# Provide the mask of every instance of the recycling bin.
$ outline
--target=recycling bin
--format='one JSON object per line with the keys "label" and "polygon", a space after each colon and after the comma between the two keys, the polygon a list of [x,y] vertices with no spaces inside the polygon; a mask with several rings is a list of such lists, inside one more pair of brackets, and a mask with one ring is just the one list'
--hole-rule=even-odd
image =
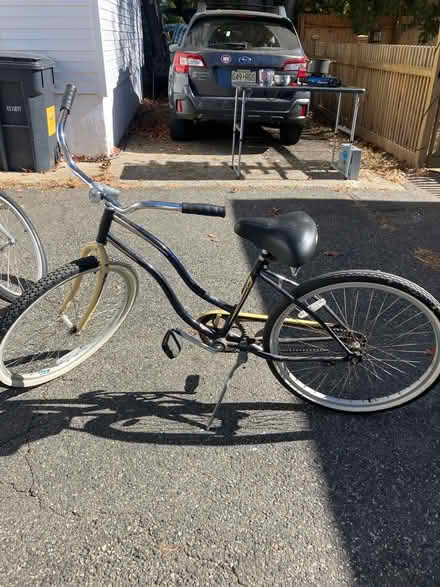
{"label": "recycling bin", "polygon": [[21,171],[25,170],[46,171],[55,166],[57,155],[56,126],[56,118],[54,84],[54,61],[46,57],[33,54],[6,52],[0,52],[0,171]]}

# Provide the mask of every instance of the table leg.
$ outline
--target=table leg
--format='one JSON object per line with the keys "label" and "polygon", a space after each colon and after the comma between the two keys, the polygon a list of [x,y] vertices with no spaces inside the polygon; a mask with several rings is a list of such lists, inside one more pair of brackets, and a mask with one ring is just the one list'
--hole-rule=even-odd
{"label": "table leg", "polygon": [[359,94],[355,94],[354,97],[355,102],[353,114],[351,131],[350,136],[350,143],[349,150],[344,175],[347,180],[352,157],[352,148],[355,134],[357,118],[359,106],[360,99]]}
{"label": "table leg", "polygon": [[236,89],[234,105],[233,127],[232,151],[232,158],[231,165],[233,170],[235,170],[234,164],[235,156],[236,131],[237,117],[238,104],[238,100],[239,88],[237,87]]}
{"label": "table leg", "polygon": [[238,164],[238,178],[241,179],[241,159],[243,139],[244,125],[245,115],[246,93],[246,89],[243,89],[242,94],[241,118],[240,125],[239,143]]}

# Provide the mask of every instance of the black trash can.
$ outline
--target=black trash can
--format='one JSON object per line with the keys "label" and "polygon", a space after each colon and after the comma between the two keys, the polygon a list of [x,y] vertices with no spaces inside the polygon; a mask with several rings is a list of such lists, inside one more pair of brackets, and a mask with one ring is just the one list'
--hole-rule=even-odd
{"label": "black trash can", "polygon": [[56,130],[56,117],[54,87],[54,61],[46,57],[32,54],[0,52],[0,171],[21,171],[26,170],[45,171],[55,166],[57,153]]}

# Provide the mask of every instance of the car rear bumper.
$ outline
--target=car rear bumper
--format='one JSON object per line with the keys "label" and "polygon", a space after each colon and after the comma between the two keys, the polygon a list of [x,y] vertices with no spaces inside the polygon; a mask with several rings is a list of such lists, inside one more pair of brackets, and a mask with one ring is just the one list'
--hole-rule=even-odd
{"label": "car rear bumper", "polygon": [[[310,101],[310,93],[306,92],[296,91],[293,99],[269,98],[257,98],[249,97],[246,102],[245,119],[249,122],[272,124],[276,125],[287,122],[294,122],[299,125],[304,124]],[[192,120],[232,120],[234,112],[234,97],[216,97],[198,96],[194,94],[190,86],[186,85],[183,89],[183,94],[174,94],[174,113],[177,118]],[[175,108],[177,101],[180,101],[179,108]],[[306,105],[306,112],[303,111]]]}

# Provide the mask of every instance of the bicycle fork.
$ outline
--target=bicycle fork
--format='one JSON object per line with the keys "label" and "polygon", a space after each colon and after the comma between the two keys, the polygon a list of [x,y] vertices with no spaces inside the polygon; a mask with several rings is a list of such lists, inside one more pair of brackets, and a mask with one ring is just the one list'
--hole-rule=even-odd
{"label": "bicycle fork", "polygon": [[72,323],[67,313],[72,305],[75,296],[78,292],[80,288],[83,276],[80,275],[73,280],[72,286],[59,310],[59,315],[72,334],[78,334],[86,327],[92,316],[101,295],[108,272],[108,268],[109,262],[107,253],[104,245],[94,242],[90,242],[81,251],[81,259],[95,253],[99,262],[99,268],[96,279],[94,290],[89,302],[87,309],[77,325]]}

